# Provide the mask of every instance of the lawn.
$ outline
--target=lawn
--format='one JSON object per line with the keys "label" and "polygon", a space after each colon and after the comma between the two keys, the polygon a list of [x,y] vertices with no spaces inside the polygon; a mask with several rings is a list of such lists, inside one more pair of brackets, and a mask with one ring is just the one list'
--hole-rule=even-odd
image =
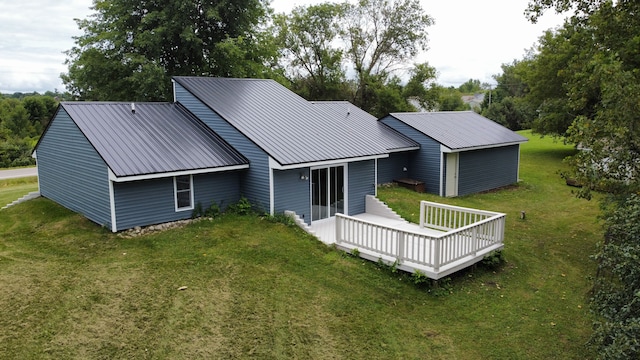
{"label": "lawn", "polygon": [[[420,198],[508,213],[504,255],[506,262],[497,270],[480,266],[440,281],[439,288],[413,285],[411,276],[330,249],[299,229],[255,216],[229,215],[161,233],[126,240],[45,199],[33,200],[0,212],[0,358],[139,358],[190,359],[194,358],[323,359],[550,359],[582,359],[594,356],[585,345],[590,335],[591,321],[586,301],[595,264],[589,258],[601,236],[597,202],[576,199],[557,173],[565,167],[560,160],[573,149],[553,140],[534,138],[522,148],[521,184],[510,189],[453,199],[443,199],[398,188],[381,188],[378,196],[407,217],[415,220]],[[3,193],[13,187],[0,184]],[[521,210],[526,212],[526,220],[519,219]]]}

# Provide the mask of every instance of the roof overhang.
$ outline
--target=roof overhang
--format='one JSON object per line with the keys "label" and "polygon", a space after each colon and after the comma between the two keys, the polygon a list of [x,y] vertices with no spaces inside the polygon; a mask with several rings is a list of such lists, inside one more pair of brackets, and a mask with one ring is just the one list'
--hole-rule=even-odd
{"label": "roof overhang", "polygon": [[156,179],[188,175],[193,175],[210,173],[230,171],[235,170],[245,169],[249,168],[249,164],[241,164],[243,165],[227,166],[221,167],[200,169],[169,172],[149,174],[140,175],[122,176],[119,177],[115,175],[111,169],[109,169],[109,180],[113,182],[128,182],[144,180]]}
{"label": "roof overhang", "polygon": [[504,147],[508,146],[517,145],[527,142],[527,140],[522,140],[524,141],[519,141],[506,143],[486,145],[480,146],[470,147],[455,149],[451,149],[441,144],[440,147],[442,153],[456,153],[469,151],[486,149]]}
{"label": "roof overhang", "polygon": [[403,152],[408,151],[420,150],[420,146],[416,146],[414,147],[399,148],[393,149],[388,149],[389,153]]}
{"label": "roof overhang", "polygon": [[383,154],[374,155],[359,157],[328,160],[324,161],[308,162],[304,163],[292,164],[283,165],[279,163],[271,158],[270,164],[272,169],[281,170],[285,170],[305,168],[313,167],[328,166],[339,164],[377,159],[389,157],[389,154]]}

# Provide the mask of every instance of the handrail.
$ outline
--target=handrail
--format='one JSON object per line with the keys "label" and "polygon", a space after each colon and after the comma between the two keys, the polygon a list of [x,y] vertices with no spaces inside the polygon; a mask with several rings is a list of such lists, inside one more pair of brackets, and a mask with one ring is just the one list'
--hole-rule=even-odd
{"label": "handrail", "polygon": [[[412,262],[431,266],[437,271],[442,266],[453,262],[470,255],[476,256],[477,252],[496,244],[503,243],[504,239],[504,219],[507,214],[485,211],[477,211],[477,215],[490,216],[481,220],[456,228],[439,227],[449,230],[435,235],[383,225],[370,221],[336,213],[336,243],[345,243],[376,251],[377,253],[396,257],[399,261],[408,260]],[[424,220],[423,207],[430,204],[444,205],[423,201],[421,205],[421,224]],[[443,205],[456,211],[465,210],[476,210],[455,206]],[[343,226],[350,223],[349,230],[353,234],[343,234]],[[353,240],[344,239],[343,235],[351,235]]]}
{"label": "handrail", "polygon": [[499,214],[501,213],[489,211],[470,208],[452,205],[433,202],[428,201],[424,200],[420,200],[420,204],[427,204],[435,206],[433,207],[443,208],[447,208],[460,210],[468,212],[489,215],[494,215]]}
{"label": "handrail", "polygon": [[429,227],[439,230],[448,231],[461,228],[462,227],[477,223],[480,221],[496,217],[504,214],[499,213],[462,207],[436,203],[425,201],[420,201],[420,216],[419,227]]}

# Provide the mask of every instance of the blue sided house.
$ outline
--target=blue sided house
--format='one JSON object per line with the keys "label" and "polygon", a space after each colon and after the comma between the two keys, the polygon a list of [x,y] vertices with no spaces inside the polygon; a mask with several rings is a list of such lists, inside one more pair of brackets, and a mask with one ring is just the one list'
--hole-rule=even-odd
{"label": "blue sided house", "polygon": [[273,80],[196,77],[174,77],[174,103],[62,102],[35,148],[41,195],[85,216],[115,232],[131,228],[189,218],[195,206],[207,207],[215,203],[224,208],[244,197],[262,211],[273,214],[292,211],[307,225],[339,214],[352,215],[364,213],[367,195],[376,195],[377,185],[401,178],[411,178],[424,183],[426,191],[444,196],[458,196],[505,186],[518,181],[519,147],[525,138],[473,112],[394,113],[378,119],[347,102],[312,102],[305,100]]}

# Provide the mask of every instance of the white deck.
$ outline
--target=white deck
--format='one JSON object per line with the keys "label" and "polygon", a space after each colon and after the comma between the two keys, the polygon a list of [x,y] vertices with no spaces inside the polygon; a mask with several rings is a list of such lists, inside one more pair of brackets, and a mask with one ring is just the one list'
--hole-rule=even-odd
{"label": "white deck", "polygon": [[[360,257],[376,262],[381,260],[402,270],[412,273],[418,271],[433,279],[438,279],[470,266],[482,260],[489,253],[503,248],[504,214],[490,212],[425,202],[421,202],[421,222],[423,226],[406,221],[378,200],[372,197],[367,199],[367,212],[353,216],[340,215],[331,218],[313,222],[311,226],[301,225],[327,245],[333,245],[342,250],[352,252],[356,249]],[[336,230],[338,219],[341,228]],[[335,239],[339,233],[340,239]]]}
{"label": "white deck", "polygon": [[[411,223],[405,220],[392,219],[390,218],[368,213],[363,213],[352,216],[352,217],[363,220],[376,223],[382,226],[414,232],[418,232],[433,236],[441,235],[444,232],[427,228],[422,228],[417,224]],[[317,221],[314,221],[310,227],[317,237],[324,243],[328,245],[333,245],[336,241],[336,223],[335,218],[331,218]]]}

